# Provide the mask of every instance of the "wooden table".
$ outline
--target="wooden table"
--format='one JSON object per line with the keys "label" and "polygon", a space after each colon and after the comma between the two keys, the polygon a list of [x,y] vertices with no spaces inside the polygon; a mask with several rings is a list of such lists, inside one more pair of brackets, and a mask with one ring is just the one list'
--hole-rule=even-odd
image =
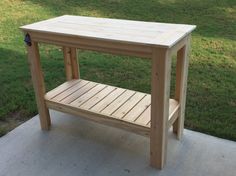
{"label": "wooden table", "polygon": [[[41,125],[42,130],[49,130],[51,123],[48,108],[72,114],[98,122],[131,131],[146,136],[150,136],[150,162],[151,166],[161,169],[165,164],[167,149],[167,136],[168,130],[173,124],[173,131],[177,134],[177,138],[180,139],[183,133],[185,106],[187,77],[188,67],[188,52],[190,45],[190,34],[196,27],[192,25],[172,24],[149,22],[87,17],[66,15],[55,18],[39,22],[21,27],[25,35],[25,41],[27,45],[28,56]],[[77,48],[117,54],[128,55],[146,58],[151,58],[152,62],[151,89],[151,95],[139,92],[107,85],[85,80],[80,78],[77,56]],[[45,91],[44,80],[40,62],[40,57],[38,47],[39,42],[58,45],[63,47],[66,74],[67,82],[46,93]],[[177,52],[176,79],[175,97],[170,100],[171,56]]]}

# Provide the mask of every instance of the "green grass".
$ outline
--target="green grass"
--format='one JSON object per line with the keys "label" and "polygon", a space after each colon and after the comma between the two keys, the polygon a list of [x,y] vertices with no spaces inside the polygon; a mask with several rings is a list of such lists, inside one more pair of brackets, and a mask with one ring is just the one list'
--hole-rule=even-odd
{"label": "green grass", "polygon": [[[197,29],[194,31],[192,39],[192,50],[189,71],[187,98],[186,117],[185,126],[187,128],[236,141],[236,0],[150,0],[146,1],[136,0],[53,0],[0,0],[0,7],[0,95],[0,135],[4,134],[16,125],[5,125],[12,124],[12,118],[17,122],[26,120],[37,113],[32,85],[30,77],[22,34],[18,28],[19,26],[48,18],[65,14],[118,18],[137,20],[193,24],[197,25]],[[150,61],[128,57],[123,57],[84,51],[80,51],[80,56],[81,74],[83,78],[131,89],[133,89],[145,92],[150,92]],[[52,46],[40,45],[42,61],[42,63],[44,69],[47,91],[61,83],[65,80],[62,54],[60,49]],[[172,95],[173,93],[174,78],[172,81]]]}

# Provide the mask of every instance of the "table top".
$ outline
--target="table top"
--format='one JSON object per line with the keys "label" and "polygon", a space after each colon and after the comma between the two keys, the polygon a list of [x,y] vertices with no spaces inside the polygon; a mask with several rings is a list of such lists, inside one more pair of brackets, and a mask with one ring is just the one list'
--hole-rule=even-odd
{"label": "table top", "polygon": [[174,24],[138,21],[126,20],[103,18],[65,15],[62,16],[42,21],[27,25],[21,27],[22,30],[28,32],[38,32],[42,33],[62,35],[96,39],[99,40],[104,40],[120,42],[125,43],[130,43],[157,46],[170,48],[179,41],[193,31],[197,27],[194,25]]}

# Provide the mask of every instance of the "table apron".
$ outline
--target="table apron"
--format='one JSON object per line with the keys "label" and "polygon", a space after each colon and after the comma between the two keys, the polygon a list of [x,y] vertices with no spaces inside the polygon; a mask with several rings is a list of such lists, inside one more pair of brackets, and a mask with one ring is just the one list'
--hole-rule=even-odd
{"label": "table apron", "polygon": [[74,48],[89,50],[103,52],[114,54],[126,55],[131,56],[135,56],[145,58],[149,58],[149,60],[152,56],[152,47],[148,45],[142,45],[131,43],[127,43],[115,41],[104,40],[89,38],[80,37],[76,36],[77,37],[69,36],[65,36],[53,34],[30,32],[30,36],[32,41],[39,42],[61,46],[76,47]]}

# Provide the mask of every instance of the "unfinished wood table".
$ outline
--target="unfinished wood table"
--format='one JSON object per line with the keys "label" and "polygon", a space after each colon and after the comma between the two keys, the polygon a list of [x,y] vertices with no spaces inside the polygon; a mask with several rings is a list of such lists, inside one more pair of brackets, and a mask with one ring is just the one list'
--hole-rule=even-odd
{"label": "unfinished wood table", "polygon": [[[195,29],[195,25],[172,24],[112,19],[75,16],[67,15],[39,22],[21,27],[25,35],[25,41],[27,45],[28,56],[41,125],[42,130],[49,130],[51,123],[48,108],[72,114],[98,122],[127,130],[150,137],[150,162],[151,166],[161,169],[165,164],[167,149],[167,133],[169,128],[173,125],[173,131],[177,134],[177,138],[180,139],[183,133],[185,106],[187,77],[188,67],[188,52],[190,45],[190,33]],[[80,78],[77,56],[77,49],[84,49],[117,54],[128,55],[146,58],[150,58],[152,62],[151,89],[151,94],[144,93],[84,80]],[[46,93],[45,91],[44,80],[40,62],[40,58],[38,46],[39,42],[58,45],[63,47],[66,74],[67,82]],[[171,55],[177,52],[176,79],[175,97],[170,100]]]}

